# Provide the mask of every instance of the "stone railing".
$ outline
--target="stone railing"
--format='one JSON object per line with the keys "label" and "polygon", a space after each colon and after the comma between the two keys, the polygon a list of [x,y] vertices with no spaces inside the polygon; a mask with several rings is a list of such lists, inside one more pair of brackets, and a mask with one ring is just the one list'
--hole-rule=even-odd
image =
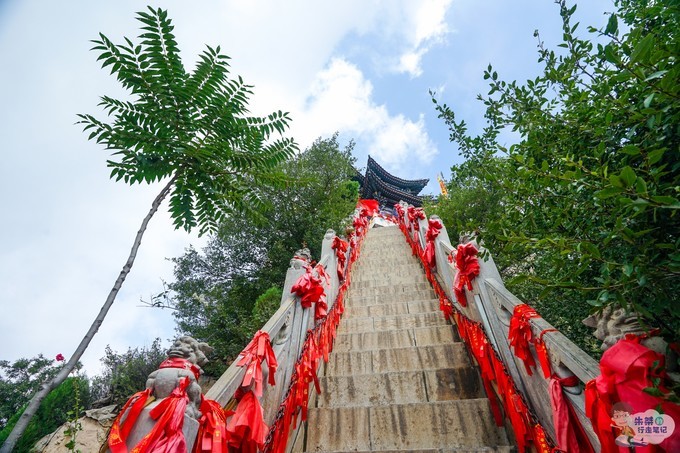
{"label": "stone railing", "polygon": [[[482,324],[489,340],[500,356],[518,389],[523,395],[538,420],[550,436],[555,439],[554,426],[548,386],[549,382],[538,369],[530,376],[526,373],[524,363],[511,351],[508,340],[510,320],[516,306],[523,303],[504,286],[499,272],[490,253],[477,243],[474,244],[480,251],[484,250],[484,258],[479,259],[480,271],[479,276],[473,280],[471,291],[464,289],[468,305],[464,307],[457,302],[453,290],[456,268],[449,260],[449,256],[456,254],[456,247],[452,246],[446,229],[443,225],[440,233],[435,240],[436,269],[434,274],[456,309],[472,320]],[[540,316],[529,320],[534,339],[543,334],[543,339],[547,349],[553,372],[561,378],[576,376],[579,381],[579,385],[564,388],[565,394],[572,404],[593,446],[598,452],[600,445],[591,424],[585,415],[585,402],[583,385],[600,374],[598,362],[587,354]],[[422,249],[425,250],[428,219],[419,219],[419,230],[409,230],[410,235],[416,233]],[[407,205],[402,203],[403,213],[401,219],[407,226],[410,222],[407,216]],[[531,352],[536,358],[536,352],[532,345]]]}
{"label": "stone railing", "polygon": [[[296,255],[292,260],[286,275],[282,299],[280,307],[261,329],[268,333],[279,365],[275,374],[276,386],[265,385],[261,402],[263,409],[264,422],[271,427],[276,418],[281,404],[290,386],[295,365],[302,352],[308,331],[315,326],[314,309],[306,309],[302,307],[297,296],[291,294],[291,289],[298,279],[306,272],[305,267],[310,263],[302,256]],[[235,360],[205,395],[208,399],[216,400],[222,407],[229,407],[233,397],[243,380],[247,368],[237,366]],[[329,313],[336,300],[341,284],[338,275],[336,253],[331,247],[336,233],[329,229],[323,239],[321,255],[319,262],[325,269],[330,281],[326,288]],[[287,450],[292,448],[302,425],[291,426]],[[268,379],[268,370],[263,367],[264,381]],[[347,252],[347,266],[349,266],[351,247]]]}

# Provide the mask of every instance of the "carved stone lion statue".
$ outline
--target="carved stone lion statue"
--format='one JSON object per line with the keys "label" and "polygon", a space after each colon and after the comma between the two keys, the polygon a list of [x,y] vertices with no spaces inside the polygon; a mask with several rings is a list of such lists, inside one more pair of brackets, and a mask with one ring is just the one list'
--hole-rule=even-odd
{"label": "carved stone lion statue", "polygon": [[199,342],[190,336],[182,336],[177,339],[168,351],[168,359],[161,363],[160,368],[149,375],[145,387],[152,389],[152,395],[158,400],[168,397],[179,384],[180,379],[187,377],[191,381],[186,391],[190,401],[186,409],[186,415],[197,420],[202,416],[199,410],[201,402],[201,389],[198,383],[198,379],[203,372],[201,368],[208,362],[207,355],[214,350],[206,343]]}

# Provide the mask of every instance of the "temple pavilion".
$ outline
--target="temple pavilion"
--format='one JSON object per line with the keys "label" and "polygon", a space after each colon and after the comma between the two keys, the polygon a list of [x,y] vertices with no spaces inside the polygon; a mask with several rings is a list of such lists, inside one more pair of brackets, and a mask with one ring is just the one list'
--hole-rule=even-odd
{"label": "temple pavilion", "polygon": [[418,195],[423,188],[427,185],[430,179],[408,180],[402,179],[395,176],[388,172],[377,163],[373,158],[369,156],[365,174],[363,175],[357,171],[356,178],[360,185],[360,197],[366,199],[376,199],[382,208],[391,211],[396,203],[400,201],[404,201],[417,207],[422,206],[422,198]]}

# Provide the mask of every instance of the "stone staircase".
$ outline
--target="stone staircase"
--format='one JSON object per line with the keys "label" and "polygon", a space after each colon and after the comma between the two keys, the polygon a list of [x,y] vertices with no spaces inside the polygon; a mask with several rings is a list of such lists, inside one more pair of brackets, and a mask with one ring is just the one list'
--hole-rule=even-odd
{"label": "stone staircase", "polygon": [[353,273],[351,286],[346,297],[346,310],[330,360],[321,379],[322,392],[309,412],[305,446],[305,451],[316,452],[380,451],[459,452],[515,452],[504,429],[496,427],[477,369],[473,366],[464,345],[438,309],[438,301],[398,227],[379,227],[369,231]]}

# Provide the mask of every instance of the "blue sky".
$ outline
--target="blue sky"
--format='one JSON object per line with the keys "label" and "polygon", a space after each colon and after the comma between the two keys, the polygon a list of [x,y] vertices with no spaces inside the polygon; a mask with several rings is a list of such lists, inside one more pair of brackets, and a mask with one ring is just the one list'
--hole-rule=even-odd
{"label": "blue sky", "polygon": [[[474,98],[487,90],[481,74],[490,62],[503,78],[524,80],[538,75],[535,28],[550,48],[559,43],[561,32],[558,8],[551,0],[499,0],[287,1],[209,1],[195,2],[166,1],[150,3],[169,10],[186,66],[191,67],[205,44],[219,45],[232,59],[232,71],[256,86],[250,109],[259,115],[280,109],[292,113],[291,133],[304,149],[316,138],[339,131],[342,140],[356,139],[357,166],[364,166],[368,153],[402,179],[431,178],[425,193],[437,193],[436,173],[448,175],[450,166],[460,160],[443,124],[437,117],[427,91],[431,89],[475,130],[482,127],[483,106]],[[0,359],[72,353],[101,306],[128,253],[134,235],[159,186],[127,186],[109,181],[105,150],[87,139],[75,122],[77,113],[101,114],[97,107],[99,95],[123,95],[115,80],[99,67],[89,41],[101,31],[116,42],[139,34],[134,15],[144,4],[133,0],[64,2],[0,0],[0,134],[4,156],[0,168],[0,201],[3,208],[0,265]],[[164,210],[153,219],[130,277],[83,360],[89,372],[97,372],[106,344],[118,350],[150,344],[155,337],[171,338],[174,330],[171,314],[141,307],[139,300],[162,290],[162,279],[171,280],[172,266],[167,259],[179,255],[190,243],[200,247],[204,239],[174,230]],[[613,6],[612,0],[589,0],[579,5],[576,15],[584,35],[586,25],[602,26]]]}

